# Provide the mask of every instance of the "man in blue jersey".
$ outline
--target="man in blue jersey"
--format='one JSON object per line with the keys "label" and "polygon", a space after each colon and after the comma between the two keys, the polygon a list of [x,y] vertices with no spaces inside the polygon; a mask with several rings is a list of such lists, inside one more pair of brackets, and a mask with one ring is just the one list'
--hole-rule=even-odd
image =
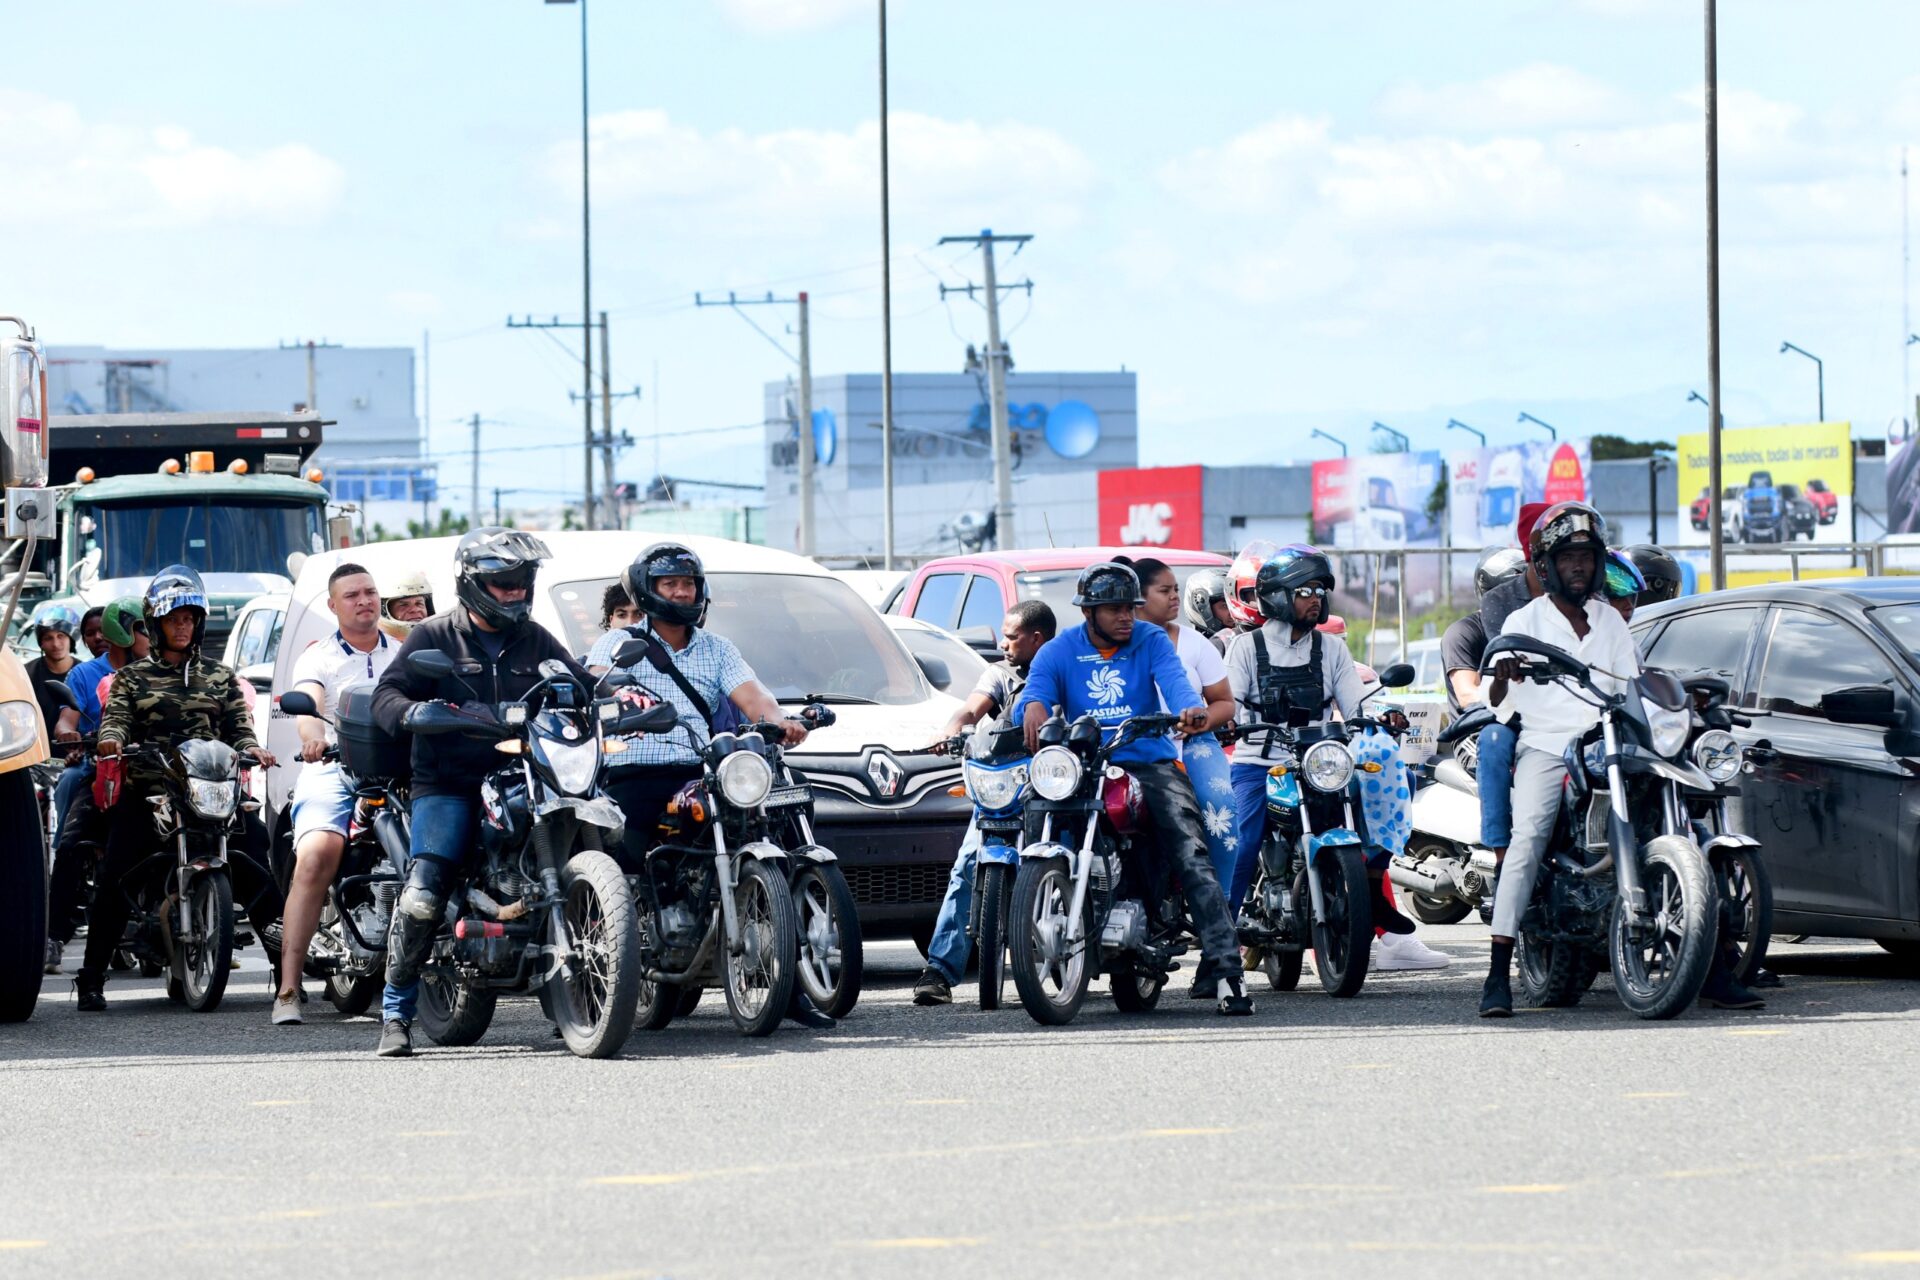
{"label": "man in blue jersey", "polygon": [[[1207,713],[1163,627],[1135,627],[1134,608],[1145,602],[1137,575],[1125,564],[1101,563],[1082,571],[1073,601],[1086,621],[1060,633],[1039,650],[1015,708],[1030,751],[1037,749],[1039,732],[1057,705],[1070,720],[1089,713],[1110,731],[1136,715],[1160,713],[1161,706],[1182,716],[1182,735],[1205,732]],[[1112,760],[1137,778],[1161,852],[1178,875],[1203,953],[1196,984],[1214,983],[1221,1014],[1240,1017],[1253,1012],[1253,1001],[1245,994],[1240,953],[1223,894],[1208,855],[1197,798],[1168,736],[1140,739],[1120,749]]]}

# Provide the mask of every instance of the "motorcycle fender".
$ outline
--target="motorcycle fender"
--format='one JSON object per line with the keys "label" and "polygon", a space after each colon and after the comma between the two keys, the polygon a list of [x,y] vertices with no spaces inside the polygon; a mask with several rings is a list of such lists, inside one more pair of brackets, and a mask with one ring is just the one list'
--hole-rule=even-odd
{"label": "motorcycle fender", "polygon": [[735,852],[737,858],[754,858],[768,862],[786,862],[789,858],[789,853],[766,840],[755,840],[740,846]]}
{"label": "motorcycle fender", "polygon": [[1060,858],[1072,865],[1075,858],[1074,851],[1057,842],[1050,841],[1033,843],[1019,850],[1019,857],[1024,860]]}
{"label": "motorcycle fender", "polygon": [[1024,852],[1009,844],[994,842],[983,842],[977,855],[979,863],[1012,866],[1016,866]]}
{"label": "motorcycle fender", "polygon": [[791,855],[795,860],[816,864],[837,863],[837,855],[832,850],[817,844],[804,844],[793,850]]}
{"label": "motorcycle fender", "polygon": [[1310,858],[1325,848],[1347,846],[1363,847],[1363,842],[1357,832],[1346,828],[1331,828],[1323,832],[1316,833],[1308,837],[1308,853]]}
{"label": "motorcycle fender", "polygon": [[600,827],[611,832],[618,833],[624,830],[624,815],[615,802],[605,797],[556,797],[539,805],[535,811],[536,817],[545,817],[559,811],[570,810],[579,821]]}
{"label": "motorcycle fender", "polygon": [[1480,806],[1477,797],[1447,786],[1434,785],[1422,788],[1413,799],[1410,811],[1410,823],[1413,831],[1439,837],[1454,844],[1464,846],[1480,843],[1482,827]]}
{"label": "motorcycle fender", "polygon": [[1749,836],[1734,834],[1724,834],[1711,838],[1702,845],[1702,852],[1711,860],[1717,852],[1724,850],[1757,849],[1761,847],[1757,840]]}

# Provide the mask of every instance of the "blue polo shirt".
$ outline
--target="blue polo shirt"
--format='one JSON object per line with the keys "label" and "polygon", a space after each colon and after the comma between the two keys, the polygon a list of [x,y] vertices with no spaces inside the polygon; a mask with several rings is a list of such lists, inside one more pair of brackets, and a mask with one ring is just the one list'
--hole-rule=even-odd
{"label": "blue polo shirt", "polygon": [[97,733],[102,708],[96,692],[100,680],[113,671],[109,654],[103,654],[78,665],[67,673],[66,682],[75,698],[79,714],[78,731],[83,735]]}
{"label": "blue polo shirt", "polygon": [[[1189,681],[1174,645],[1162,627],[1137,622],[1128,643],[1106,655],[1092,643],[1084,623],[1061,632],[1039,650],[1014,710],[1014,721],[1019,723],[1029,705],[1038,704],[1050,712],[1058,704],[1070,721],[1090,712],[1106,731],[1112,731],[1132,716],[1160,713],[1164,701],[1166,711],[1175,713],[1204,705]],[[1170,735],[1134,741],[1112,757],[1119,764],[1172,762],[1178,758],[1178,750]]]}

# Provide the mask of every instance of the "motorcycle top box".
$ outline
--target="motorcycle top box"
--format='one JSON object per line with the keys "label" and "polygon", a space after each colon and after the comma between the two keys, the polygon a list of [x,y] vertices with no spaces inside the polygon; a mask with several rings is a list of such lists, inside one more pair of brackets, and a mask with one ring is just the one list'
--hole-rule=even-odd
{"label": "motorcycle top box", "polygon": [[344,771],[357,778],[391,780],[404,779],[410,775],[410,741],[405,737],[388,733],[379,727],[373,716],[373,695],[378,682],[374,680],[361,680],[344,685],[339,692],[336,719],[336,733],[341,765]]}

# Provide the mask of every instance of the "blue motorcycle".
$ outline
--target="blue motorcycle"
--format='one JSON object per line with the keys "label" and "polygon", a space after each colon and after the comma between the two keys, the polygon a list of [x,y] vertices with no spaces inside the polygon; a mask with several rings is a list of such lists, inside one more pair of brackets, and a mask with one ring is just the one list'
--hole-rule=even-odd
{"label": "blue motorcycle", "polygon": [[1023,810],[1028,791],[1029,755],[1019,726],[984,722],[972,733],[958,735],[946,741],[946,755],[962,757],[965,791],[974,806],[974,826],[980,842],[974,870],[975,882],[967,933],[979,959],[979,1005],[984,1011],[1000,1009],[1006,973],[1007,921],[1013,883],[1017,875],[1023,827]]}

